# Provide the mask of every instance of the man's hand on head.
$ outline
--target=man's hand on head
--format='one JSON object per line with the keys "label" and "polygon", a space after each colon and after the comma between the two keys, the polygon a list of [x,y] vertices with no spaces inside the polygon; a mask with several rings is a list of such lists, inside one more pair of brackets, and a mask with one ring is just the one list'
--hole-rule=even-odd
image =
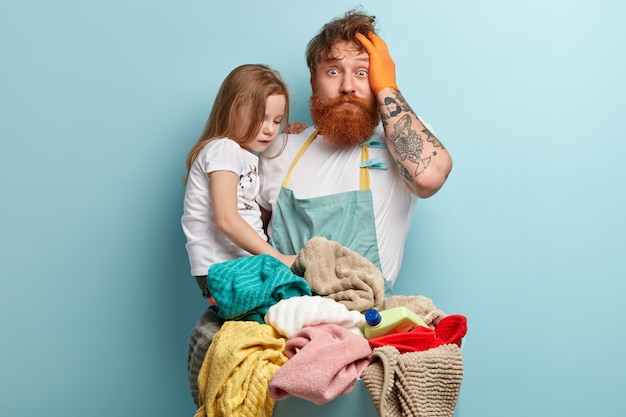
{"label": "man's hand on head", "polygon": [[377,95],[383,88],[392,88],[397,90],[395,71],[395,65],[390,55],[385,42],[373,32],[369,32],[367,37],[361,33],[357,33],[356,37],[366,50],[370,58],[369,67],[369,80],[372,91]]}

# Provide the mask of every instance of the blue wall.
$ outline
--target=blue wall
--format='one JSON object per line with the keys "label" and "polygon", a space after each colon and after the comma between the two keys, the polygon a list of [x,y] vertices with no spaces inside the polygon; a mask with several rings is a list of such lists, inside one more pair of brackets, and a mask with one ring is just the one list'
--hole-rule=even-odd
{"label": "blue wall", "polygon": [[[0,415],[129,416],[190,416],[195,411],[188,390],[185,367],[188,334],[204,306],[190,277],[180,224],[185,156],[203,126],[219,84],[230,68],[245,62],[265,62],[280,70],[294,93],[294,119],[307,120],[308,78],[303,56],[305,44],[323,23],[358,3],[344,0],[325,0],[302,4],[285,0],[266,2],[244,0],[237,2],[143,0],[98,2],[26,0],[3,5],[0,21],[0,108],[1,160],[0,357]],[[455,167],[444,190],[418,206],[396,292],[429,295],[444,312],[465,314],[470,319],[460,417],[624,415],[622,375],[626,369],[623,295],[626,291],[624,192],[626,141],[621,117],[626,103],[625,4],[618,1],[391,1],[360,1],[375,16],[397,64],[398,83],[413,108],[431,124],[454,157]]]}

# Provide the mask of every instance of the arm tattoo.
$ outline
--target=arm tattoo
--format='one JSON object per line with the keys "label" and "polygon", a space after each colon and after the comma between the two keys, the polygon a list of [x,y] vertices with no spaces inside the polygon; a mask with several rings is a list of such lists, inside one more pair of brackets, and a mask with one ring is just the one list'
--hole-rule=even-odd
{"label": "arm tattoo", "polygon": [[394,92],[395,98],[389,96],[385,97],[384,101],[379,103],[379,106],[387,109],[388,113],[384,112],[381,112],[381,118],[385,127],[388,123],[388,119],[396,116],[404,112],[412,112],[412,111],[408,104],[404,99],[402,95],[398,92]]}
{"label": "arm tattoo", "polygon": [[[399,162],[408,160],[416,164],[416,169],[413,175],[417,176],[425,170],[429,165],[431,161],[431,156],[422,159],[422,153],[424,149],[424,143],[423,138],[418,132],[411,128],[411,118],[410,114],[415,114],[399,92],[395,92],[395,97],[385,97],[384,101],[379,103],[380,108],[386,108],[387,112],[381,111],[381,118],[384,126],[388,126],[391,119],[401,114],[397,121],[393,126],[393,130],[390,135],[390,139],[393,144],[396,153],[400,159],[397,163],[399,169],[402,176],[410,181],[411,177],[409,171]],[[425,126],[421,132],[425,136],[427,141],[435,147],[444,148],[440,141]],[[437,156],[437,150],[433,150],[432,157]]]}
{"label": "arm tattoo", "polygon": [[414,175],[417,176],[425,170],[430,163],[431,157],[422,159],[421,155],[423,150],[423,139],[415,130],[411,129],[411,120],[409,114],[404,114],[393,126],[393,131],[390,136],[391,141],[398,156],[402,161],[409,160],[417,165]]}
{"label": "arm tattoo", "polygon": [[410,173],[400,162],[396,161],[396,165],[400,174],[406,181],[410,183],[412,180],[411,174]]}
{"label": "arm tattoo", "polygon": [[[440,147],[441,149],[445,149],[445,148],[441,142],[430,132],[430,130],[425,127],[422,131],[427,137],[427,141],[431,143],[432,143],[434,148]],[[436,149],[433,153],[433,157],[437,155],[437,152]]]}

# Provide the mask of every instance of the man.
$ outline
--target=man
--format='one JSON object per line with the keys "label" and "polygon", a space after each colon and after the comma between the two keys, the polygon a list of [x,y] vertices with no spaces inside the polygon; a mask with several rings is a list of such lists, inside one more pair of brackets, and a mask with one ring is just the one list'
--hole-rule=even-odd
{"label": "man", "polygon": [[[314,126],[297,135],[289,135],[285,148],[276,158],[261,158],[259,169],[263,184],[259,196],[259,205],[273,214],[268,229],[273,245],[283,253],[296,254],[312,236],[322,236],[339,243],[364,256],[380,268],[389,288],[396,280],[401,264],[405,241],[417,198],[429,198],[442,187],[452,167],[450,155],[431,131],[412,111],[396,85],[395,66],[384,41],[375,34],[373,16],[351,10],[342,17],[331,21],[309,42],[306,53],[312,91],[310,102],[311,115]],[[279,149],[283,144],[277,139],[272,149]]]}
{"label": "man", "polygon": [[[375,35],[373,17],[359,12],[351,11],[325,25],[319,34],[308,43],[307,56],[313,93],[310,102],[313,126],[300,134],[290,135],[283,151],[279,152],[283,144],[278,138],[267,151],[268,158],[261,158],[259,167],[262,183],[258,203],[272,215],[268,230],[273,245],[284,254],[296,254],[312,236],[322,236],[335,241],[364,256],[380,268],[387,284],[387,296],[399,272],[405,241],[417,198],[429,198],[441,188],[452,167],[450,156],[441,144],[409,107],[396,85],[394,64],[383,41]],[[189,345],[188,374],[193,399],[198,404],[198,374],[208,348],[223,322],[217,315],[215,306],[210,306],[201,317],[192,332]]]}

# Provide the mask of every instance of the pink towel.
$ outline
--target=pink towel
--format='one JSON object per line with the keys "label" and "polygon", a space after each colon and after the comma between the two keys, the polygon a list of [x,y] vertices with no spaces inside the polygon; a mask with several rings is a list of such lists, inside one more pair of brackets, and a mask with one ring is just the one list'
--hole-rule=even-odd
{"label": "pink towel", "polygon": [[345,328],[335,324],[322,324],[303,328],[296,337],[287,341],[285,348],[285,355],[290,359],[275,372],[270,381],[268,393],[273,399],[278,400],[285,398],[291,395],[308,400],[318,405],[326,403],[339,396],[347,394],[352,390],[361,373],[369,363],[369,358],[372,351],[366,338],[357,335]]}

